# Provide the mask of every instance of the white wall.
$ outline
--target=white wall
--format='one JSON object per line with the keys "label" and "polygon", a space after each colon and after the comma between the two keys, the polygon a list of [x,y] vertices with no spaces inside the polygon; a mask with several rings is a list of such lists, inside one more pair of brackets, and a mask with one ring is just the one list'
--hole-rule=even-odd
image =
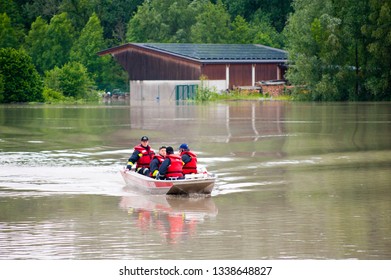
{"label": "white wall", "polygon": [[[184,81],[130,81],[130,101],[175,101],[175,89],[176,85],[193,85],[195,84],[200,85],[201,82],[198,80],[192,80]],[[205,83],[207,87],[218,92],[224,91],[226,88],[225,83],[226,85],[226,80],[206,80]]]}

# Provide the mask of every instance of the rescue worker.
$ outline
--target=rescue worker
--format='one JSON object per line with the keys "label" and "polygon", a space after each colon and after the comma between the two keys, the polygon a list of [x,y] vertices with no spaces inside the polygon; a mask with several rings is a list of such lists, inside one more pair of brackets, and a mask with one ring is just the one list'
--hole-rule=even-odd
{"label": "rescue worker", "polygon": [[184,143],[179,146],[179,152],[182,160],[184,164],[183,167],[183,174],[196,174],[197,172],[197,157],[195,153],[191,152],[187,144],[185,143]]}
{"label": "rescue worker", "polygon": [[153,156],[149,169],[150,169],[150,176],[155,179],[158,174],[160,165],[161,165],[164,160],[166,156],[166,146],[162,146],[159,148],[159,152],[158,154]]}
{"label": "rescue worker", "polygon": [[142,136],[140,144],[134,147],[134,150],[128,161],[126,169],[131,170],[134,164],[136,164],[135,169],[136,167],[136,172],[137,172],[144,175],[149,176],[149,169],[150,163],[154,154],[155,154],[154,150],[149,146],[149,138],[146,136]]}
{"label": "rescue worker", "polygon": [[182,179],[184,178],[182,170],[183,163],[180,156],[175,154],[173,148],[169,145],[166,149],[166,157],[165,159],[159,168],[159,179]]}

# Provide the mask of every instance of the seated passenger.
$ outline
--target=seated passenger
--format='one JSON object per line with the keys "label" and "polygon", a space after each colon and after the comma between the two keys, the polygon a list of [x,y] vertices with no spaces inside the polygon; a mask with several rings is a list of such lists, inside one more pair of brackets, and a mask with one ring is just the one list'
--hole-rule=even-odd
{"label": "seated passenger", "polygon": [[136,172],[137,172],[144,175],[149,176],[150,172],[149,171],[149,166],[153,156],[155,153],[153,149],[149,146],[149,139],[146,135],[141,138],[141,143],[138,145],[134,147],[134,150],[128,161],[126,169],[131,170],[134,164],[136,163]]}
{"label": "seated passenger", "polygon": [[157,175],[159,170],[160,165],[162,164],[166,156],[166,146],[162,146],[159,148],[159,152],[158,154],[153,156],[152,161],[151,160],[149,171],[150,169],[150,175],[152,178],[156,178]]}
{"label": "seated passenger", "polygon": [[184,143],[180,145],[179,150],[181,158],[184,163],[183,168],[183,174],[196,174],[197,172],[197,157],[195,153],[191,152],[187,144]]}
{"label": "seated passenger", "polygon": [[180,156],[175,154],[173,148],[170,146],[166,148],[166,157],[165,159],[159,168],[159,179],[182,179],[184,178],[183,171],[183,163]]}

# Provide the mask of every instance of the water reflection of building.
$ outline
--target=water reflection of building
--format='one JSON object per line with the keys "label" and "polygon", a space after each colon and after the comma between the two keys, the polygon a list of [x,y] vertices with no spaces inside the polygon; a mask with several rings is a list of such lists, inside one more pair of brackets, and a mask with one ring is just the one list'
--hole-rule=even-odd
{"label": "water reflection of building", "polygon": [[206,219],[215,217],[218,212],[217,208],[211,197],[185,197],[149,195],[150,196],[123,196],[120,202],[120,207],[128,212],[129,216],[135,220],[135,225],[143,232],[147,232],[153,230],[158,232],[168,243],[174,243],[187,238],[192,235],[196,234],[196,227]]}
{"label": "water reflection of building", "polygon": [[[169,134],[175,142],[179,142],[183,141],[192,143],[201,141],[203,146],[210,142],[235,144],[239,145],[251,142],[272,142],[273,149],[265,148],[263,152],[259,147],[254,147],[251,152],[260,153],[276,153],[276,148],[280,153],[287,134],[285,123],[287,104],[282,102],[247,101],[239,102],[212,104],[205,106],[189,103],[160,105],[159,103],[147,102],[135,102],[131,104],[130,115],[132,129],[150,130],[156,132]],[[154,142],[160,142],[159,135],[155,137]]]}

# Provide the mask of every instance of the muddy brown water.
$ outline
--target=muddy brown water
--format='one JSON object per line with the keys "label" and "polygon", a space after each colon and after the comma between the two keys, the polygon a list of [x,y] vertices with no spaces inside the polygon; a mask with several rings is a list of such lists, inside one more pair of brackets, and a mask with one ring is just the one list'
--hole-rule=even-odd
{"label": "muddy brown water", "polygon": [[[179,104],[139,103],[130,105],[125,103],[71,106],[49,105],[16,105],[0,106],[0,259],[391,259],[391,103],[299,103],[268,101],[235,101],[204,104],[183,103]],[[163,144],[176,148],[185,141],[198,155],[199,163],[219,177],[211,197],[179,197],[149,196],[135,191],[125,186],[119,172],[142,135],[149,135],[151,146],[156,149]]]}

